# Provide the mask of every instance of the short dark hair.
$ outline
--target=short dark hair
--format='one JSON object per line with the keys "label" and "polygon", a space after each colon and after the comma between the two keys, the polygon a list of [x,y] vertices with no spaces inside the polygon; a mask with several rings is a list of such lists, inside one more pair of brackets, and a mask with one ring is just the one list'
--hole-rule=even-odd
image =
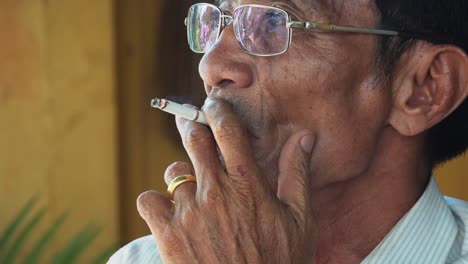
{"label": "short dark hair", "polygon": [[[403,37],[384,37],[381,41],[378,61],[387,79],[403,53],[412,47],[416,42],[421,40],[436,44],[447,44],[456,45],[468,53],[468,0],[375,0],[377,7],[380,12],[380,23],[382,28],[404,32]],[[448,117],[428,131],[426,144],[429,161],[433,167],[463,154],[468,148],[468,98]]]}

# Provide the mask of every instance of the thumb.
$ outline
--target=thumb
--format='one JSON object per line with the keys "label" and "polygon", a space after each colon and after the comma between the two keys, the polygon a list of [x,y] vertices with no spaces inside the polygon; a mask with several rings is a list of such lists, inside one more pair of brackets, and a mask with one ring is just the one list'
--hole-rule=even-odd
{"label": "thumb", "polygon": [[310,186],[310,164],[311,154],[315,145],[315,137],[309,130],[303,130],[289,137],[281,152],[279,163],[279,171],[277,197],[292,210],[296,217],[303,217],[309,206],[309,194],[308,189]]}

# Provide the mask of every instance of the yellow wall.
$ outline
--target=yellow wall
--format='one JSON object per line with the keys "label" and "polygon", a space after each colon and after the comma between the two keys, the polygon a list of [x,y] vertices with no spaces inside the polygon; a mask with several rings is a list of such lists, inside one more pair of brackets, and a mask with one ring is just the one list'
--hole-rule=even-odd
{"label": "yellow wall", "polygon": [[461,199],[468,201],[468,155],[465,156],[446,164],[436,171],[435,172],[436,177],[437,175],[438,182],[444,194]]}
{"label": "yellow wall", "polygon": [[40,204],[47,206],[48,211],[44,222],[37,231],[43,230],[54,218],[65,210],[69,210],[69,217],[51,249],[59,249],[78,229],[91,222],[96,223],[103,228],[100,238],[92,244],[92,249],[86,253],[85,260],[118,240],[118,214],[116,160],[116,114],[115,97],[112,0],[91,1],[51,0],[45,1],[23,0],[1,0],[0,5],[0,215],[0,230],[33,194],[41,194]]}
{"label": "yellow wall", "polygon": [[[136,238],[150,233],[146,224],[139,215],[136,209],[135,203],[139,194],[147,190],[153,189],[164,192],[166,186],[163,180],[163,174],[167,166],[175,161],[187,159],[183,149],[174,139],[178,137],[176,130],[167,128],[173,124],[173,117],[151,108],[149,103],[152,98],[158,96],[165,96],[161,82],[166,66],[159,61],[161,41],[163,34],[161,16],[164,6],[176,4],[169,0],[165,1],[143,0],[135,1],[117,0],[115,12],[117,19],[116,30],[118,65],[117,75],[119,96],[118,100],[120,136],[119,140],[120,150],[119,157],[120,183],[121,229],[122,243],[126,243]],[[183,20],[178,21],[180,29],[184,29]],[[166,23],[177,23],[174,21],[166,21]]]}

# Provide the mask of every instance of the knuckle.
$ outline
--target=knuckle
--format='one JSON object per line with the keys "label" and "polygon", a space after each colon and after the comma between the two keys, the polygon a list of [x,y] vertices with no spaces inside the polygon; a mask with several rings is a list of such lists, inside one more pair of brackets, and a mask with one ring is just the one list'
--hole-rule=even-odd
{"label": "knuckle", "polygon": [[216,121],[212,127],[212,131],[216,136],[218,138],[224,139],[228,138],[244,136],[244,131],[242,127],[240,126],[239,122],[234,122],[233,117],[221,117],[216,120]]}
{"label": "knuckle", "polygon": [[138,196],[137,200],[137,204],[138,206],[143,208],[147,207],[151,200],[154,195],[154,191],[145,191]]}
{"label": "knuckle", "polygon": [[214,208],[214,207],[224,203],[225,198],[223,194],[220,192],[219,188],[212,187],[208,186],[206,186],[203,191],[200,192],[198,197],[199,203],[208,208]]}
{"label": "knuckle", "polygon": [[211,135],[202,129],[198,128],[190,128],[184,136],[183,139],[184,144],[186,148],[196,148],[210,143],[211,139]]}
{"label": "knuckle", "polygon": [[[234,199],[241,208],[253,208],[255,203],[254,196],[251,190],[250,191],[250,186],[245,186],[245,188],[235,188],[238,190],[232,192],[235,199]],[[237,186],[241,186],[243,185],[239,185]]]}
{"label": "knuckle", "polygon": [[214,115],[214,116],[218,115],[227,111],[230,106],[230,104],[225,100],[217,98],[213,98],[215,99],[208,99],[205,103],[202,110],[210,115]]}
{"label": "knuckle", "polygon": [[185,162],[177,161],[168,166],[164,174],[164,175],[166,182],[171,181],[173,177],[183,174],[190,174],[192,170],[192,166]]}
{"label": "knuckle", "polygon": [[215,113],[218,107],[217,99],[207,99],[204,104],[201,110],[207,114],[211,114]]}
{"label": "knuckle", "polygon": [[186,208],[186,210],[182,210],[178,217],[179,223],[184,229],[188,229],[192,228],[198,224],[197,222],[200,220],[197,212],[198,212],[196,208],[192,205],[190,208]]}
{"label": "knuckle", "polygon": [[178,161],[174,162],[167,167],[167,171],[176,170],[184,170],[190,168],[190,165],[186,162],[181,161]]}
{"label": "knuckle", "polygon": [[137,208],[139,212],[147,216],[151,216],[151,214],[150,214],[154,199],[157,199],[155,198],[156,192],[154,191],[147,191],[140,194],[137,199]]}
{"label": "knuckle", "polygon": [[213,121],[210,125],[212,131],[216,136],[218,138],[228,138],[234,136],[239,136],[244,134],[245,132],[238,119],[236,115],[233,114],[231,104],[224,100],[216,99],[209,99],[205,104],[203,110],[211,117]]}

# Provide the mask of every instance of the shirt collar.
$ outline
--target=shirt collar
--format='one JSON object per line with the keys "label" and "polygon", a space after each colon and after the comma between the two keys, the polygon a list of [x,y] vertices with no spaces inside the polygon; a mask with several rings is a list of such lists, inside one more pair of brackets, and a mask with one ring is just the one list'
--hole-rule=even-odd
{"label": "shirt collar", "polygon": [[434,178],[432,176],[424,193],[413,207],[402,218],[373,251],[370,255],[365,258],[362,264],[369,264],[377,263],[381,264],[400,263],[417,263],[426,264],[445,263],[449,253],[457,234],[457,225],[453,216]]}

